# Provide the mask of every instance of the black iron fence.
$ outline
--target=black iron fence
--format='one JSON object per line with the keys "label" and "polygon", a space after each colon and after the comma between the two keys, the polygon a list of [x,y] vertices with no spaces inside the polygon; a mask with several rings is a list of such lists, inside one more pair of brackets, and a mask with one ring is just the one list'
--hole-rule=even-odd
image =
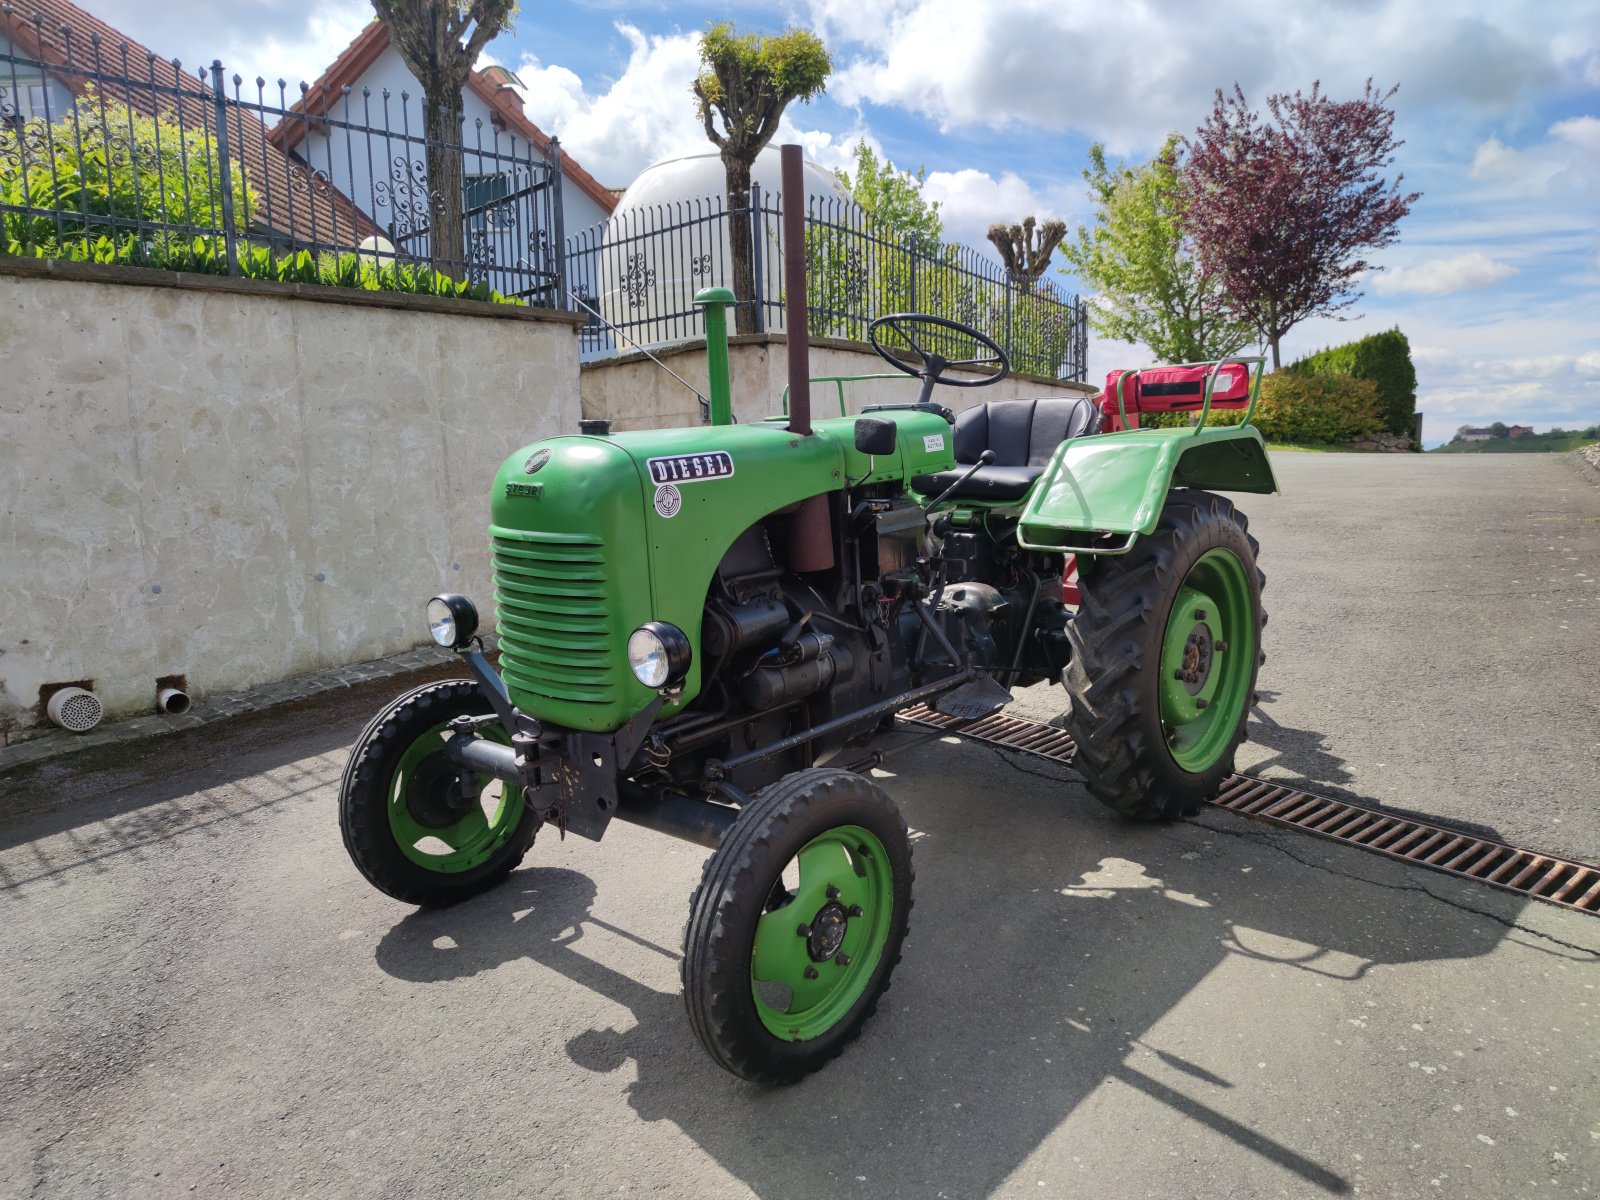
{"label": "black iron fence", "polygon": [[[844,199],[812,197],[808,201],[806,234],[809,328],[811,335],[863,340],[873,317],[894,312],[926,312],[977,327],[1005,349],[1017,372],[1082,381],[1087,370],[1087,328],[1084,304],[1049,281],[1028,282],[1011,278],[999,264],[966,246],[922,243],[879,228],[861,208]],[[720,196],[624,211],[566,241],[566,273],[576,307],[591,314],[580,343],[586,358],[702,337],[704,328],[692,297],[705,286],[732,286],[729,210]],[[783,330],[781,199],[755,186],[750,199],[754,295],[740,301],[754,312],[757,330],[779,332]]]}
{"label": "black iron fence", "polygon": [[[454,139],[426,136],[419,96],[365,88],[317,89],[228,74],[219,62],[194,72],[145,50],[64,24],[52,27],[7,5],[0,16],[0,252],[462,295],[500,296],[558,307],[563,297],[560,144],[537,145],[500,121],[464,121]],[[459,196],[434,184],[450,175],[461,179]]]}

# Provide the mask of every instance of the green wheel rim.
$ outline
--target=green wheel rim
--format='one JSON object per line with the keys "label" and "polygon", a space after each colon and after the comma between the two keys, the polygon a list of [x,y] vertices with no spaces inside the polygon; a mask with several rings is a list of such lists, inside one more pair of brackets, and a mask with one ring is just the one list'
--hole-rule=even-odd
{"label": "green wheel rim", "polygon": [[[887,852],[878,837],[858,826],[837,826],[812,840],[797,853],[800,881],[789,902],[762,915],[756,925],[751,958],[752,991],[761,1021],[773,1035],[788,1041],[805,1041],[822,1035],[846,1017],[866,989],[879,964],[889,935],[893,914],[893,874]],[[763,997],[759,983],[782,985],[791,994],[786,1006],[780,1008]]]}
{"label": "green wheel rim", "polygon": [[[468,871],[488,860],[507,842],[521,822],[524,807],[521,790],[500,783],[497,796],[485,806],[483,796],[451,823],[426,822],[417,816],[419,809],[437,808],[438,797],[451,775],[442,757],[448,725],[442,722],[413,741],[402,757],[390,782],[387,805],[390,830],[406,859],[429,870],[449,874]],[[505,744],[510,741],[499,727],[489,726],[479,731],[479,736]]]}
{"label": "green wheel rim", "polygon": [[1159,710],[1169,753],[1179,768],[1195,774],[1209,769],[1229,751],[1241,717],[1248,706],[1252,667],[1257,651],[1256,618],[1245,564],[1229,550],[1218,548],[1204,554],[1189,571],[1170,611],[1161,650]]}

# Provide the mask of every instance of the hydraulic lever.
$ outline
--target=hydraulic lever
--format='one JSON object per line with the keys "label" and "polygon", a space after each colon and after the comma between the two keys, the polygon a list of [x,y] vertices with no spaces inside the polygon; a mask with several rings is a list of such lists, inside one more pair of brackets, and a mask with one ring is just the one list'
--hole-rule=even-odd
{"label": "hydraulic lever", "polygon": [[996,456],[993,450],[986,449],[979,455],[979,461],[971,466],[962,476],[953,483],[933,501],[926,506],[926,511],[930,513],[947,499],[972,477],[982,467],[994,462]]}

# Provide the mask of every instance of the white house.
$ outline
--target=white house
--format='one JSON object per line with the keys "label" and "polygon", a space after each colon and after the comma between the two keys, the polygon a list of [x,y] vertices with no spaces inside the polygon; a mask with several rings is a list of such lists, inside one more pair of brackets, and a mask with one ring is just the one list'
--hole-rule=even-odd
{"label": "white house", "polygon": [[[377,20],[367,26],[267,135],[276,148],[306,164],[317,178],[349,198],[402,253],[414,248],[429,224],[433,191],[428,180],[421,87],[391,43],[387,28]],[[542,187],[553,154],[552,139],[524,115],[521,82],[504,67],[493,66],[473,72],[463,95],[462,160],[468,260],[506,294],[529,294],[524,273],[551,265],[559,252],[547,188]],[[608,219],[617,197],[563,151],[560,163],[561,227],[574,231]]]}

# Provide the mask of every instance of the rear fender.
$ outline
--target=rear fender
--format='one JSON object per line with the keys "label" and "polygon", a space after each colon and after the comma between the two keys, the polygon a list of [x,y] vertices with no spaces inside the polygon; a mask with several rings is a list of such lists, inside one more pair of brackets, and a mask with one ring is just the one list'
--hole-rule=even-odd
{"label": "rear fender", "polygon": [[1262,437],[1253,425],[1223,427],[1134,429],[1064,441],[1026,500],[1019,525],[1019,541],[1027,548],[1083,554],[1126,553],[1139,536],[1153,532],[1169,491],[1176,487],[1269,494],[1278,490]]}

